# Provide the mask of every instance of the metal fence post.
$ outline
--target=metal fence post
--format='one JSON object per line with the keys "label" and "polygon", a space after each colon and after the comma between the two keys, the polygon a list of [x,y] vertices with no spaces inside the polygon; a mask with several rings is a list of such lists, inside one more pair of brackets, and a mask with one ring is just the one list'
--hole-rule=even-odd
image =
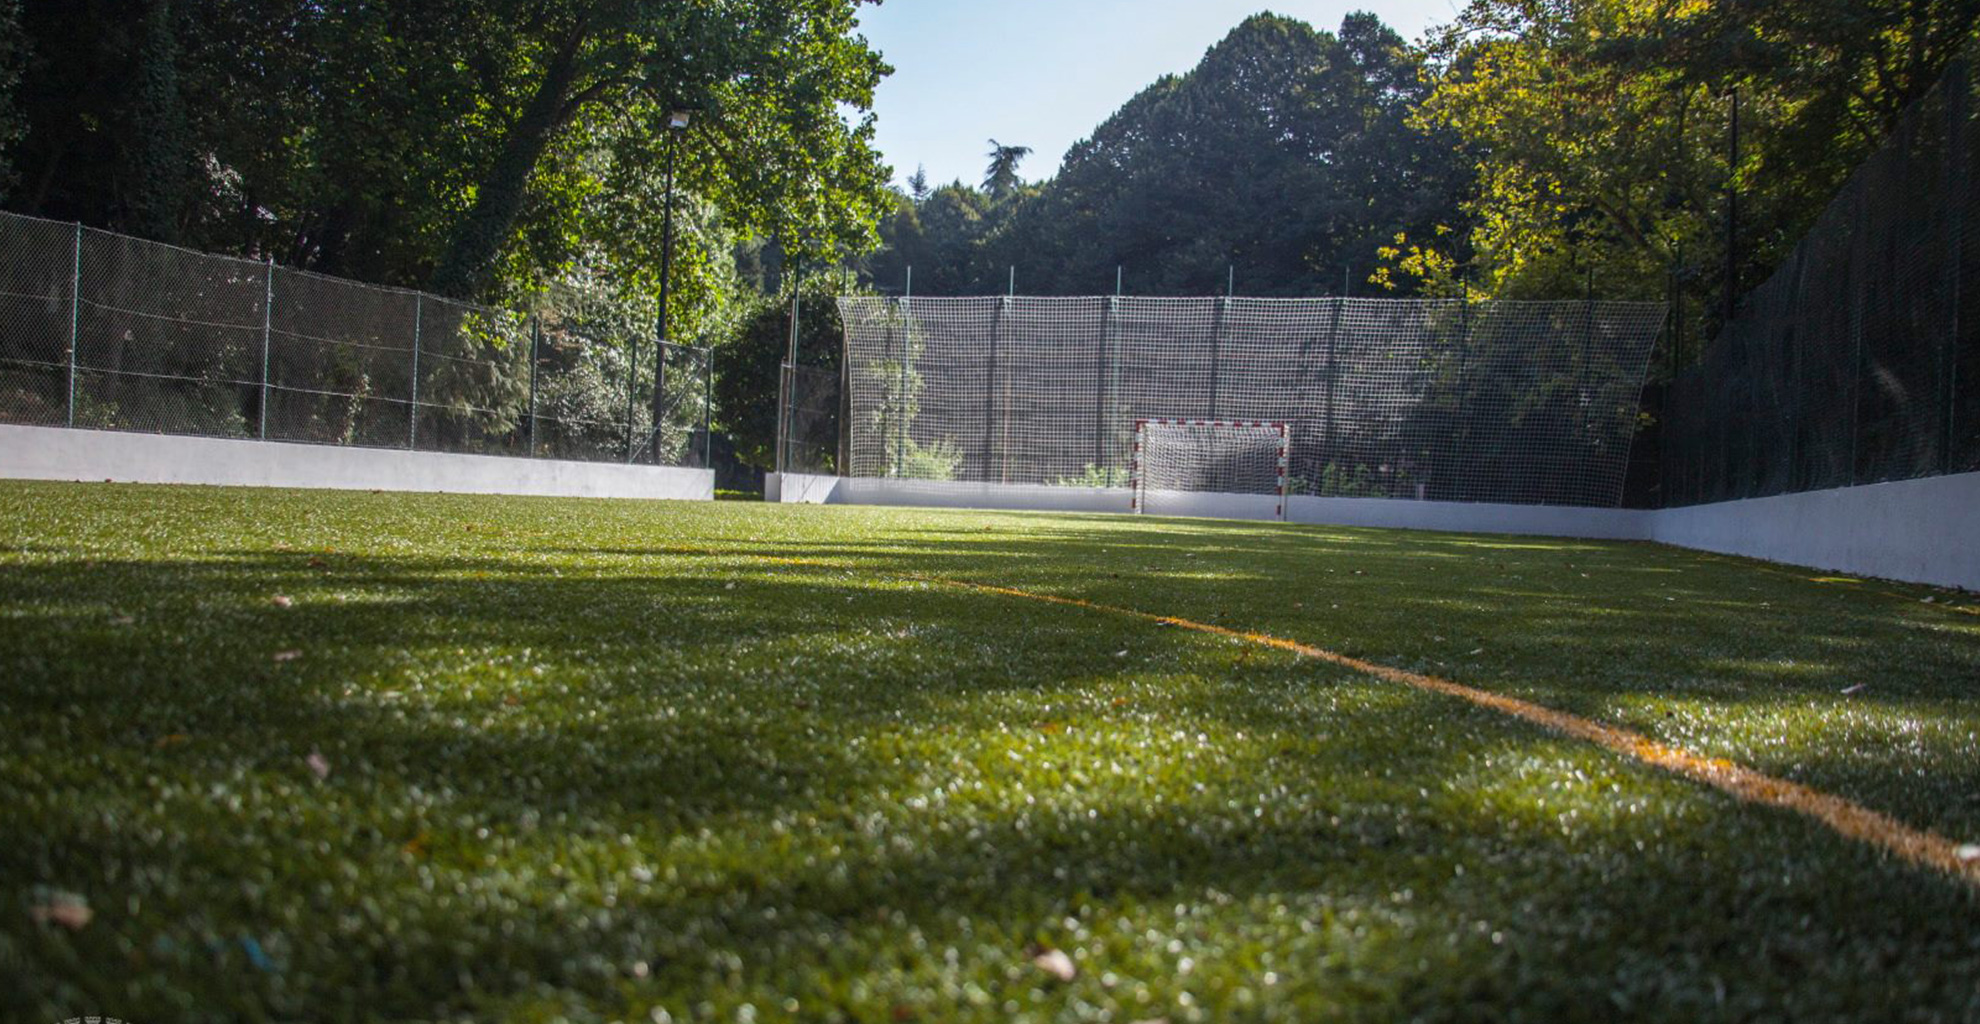
{"label": "metal fence post", "polygon": [[777,420],[773,461],[779,475],[788,471],[788,457],[787,452],[789,428],[787,421],[792,401],[792,392],[794,388],[794,369],[788,362],[780,364]]}
{"label": "metal fence post", "polygon": [[1852,348],[1850,409],[1848,429],[1848,447],[1847,484],[1854,487],[1858,478],[1857,464],[1859,443],[1861,395],[1863,382],[1864,293],[1868,276],[1859,270],[1856,256],[1862,252],[1865,224],[1865,188],[1859,187],[1853,197],[1851,248],[1852,258],[1844,263],[1850,274],[1850,286],[1848,290],[1850,343]]}
{"label": "metal fence post", "polygon": [[1226,308],[1229,301],[1228,297],[1215,299],[1215,306],[1210,353],[1210,390],[1208,418],[1214,420],[1219,418],[1219,402],[1221,349],[1226,318]]}
{"label": "metal fence post", "polygon": [[72,274],[71,328],[67,355],[67,378],[66,425],[72,428],[75,424],[76,398],[77,357],[79,329],[80,276],[84,225],[78,222],[75,226]]}
{"label": "metal fence post", "polygon": [[270,387],[270,356],[272,325],[273,274],[274,265],[272,255],[267,261],[264,300],[264,317],[262,347],[260,401],[258,432],[261,439],[266,440],[269,411]]}
{"label": "metal fence post", "polygon": [[662,338],[653,354],[653,420],[645,432],[645,437],[653,449],[653,465],[659,465],[659,439],[663,430],[667,430],[667,414],[673,411],[673,402],[667,401],[667,358],[675,353],[675,344]]}
{"label": "metal fence post", "polygon": [[713,347],[702,349],[703,387],[704,402],[701,416],[702,430],[704,437],[704,461],[703,468],[713,469],[712,460],[712,373]]}
{"label": "metal fence post", "polygon": [[540,318],[532,317],[530,336],[530,372],[529,376],[527,438],[529,458],[537,455],[537,404],[541,330]]}
{"label": "metal fence post", "polygon": [[634,333],[630,340],[626,403],[627,417],[624,434],[624,459],[629,465],[636,458],[636,450],[634,446],[636,409],[636,379],[639,362],[638,349],[639,334]]}
{"label": "metal fence post", "polygon": [[416,450],[419,397],[419,363],[423,310],[423,295],[415,292],[415,315],[413,329],[408,436],[408,450]]}
{"label": "metal fence post", "polygon": [[[1334,464],[1338,457],[1339,449],[1336,431],[1335,403],[1336,383],[1338,378],[1337,345],[1338,335],[1345,298],[1333,300],[1326,350],[1326,361],[1324,419],[1327,444],[1328,465]],[[1325,465],[1322,469],[1322,480],[1325,481]]]}
{"label": "metal fence post", "polygon": [[1104,299],[1099,342],[1096,387],[1096,428],[1094,465],[1097,477],[1104,481],[1108,464],[1106,459],[1108,410],[1110,400],[1108,376],[1115,311],[1117,296]]}
{"label": "metal fence post", "polygon": [[1002,461],[997,459],[996,430],[997,421],[996,407],[999,346],[1005,308],[1009,301],[1009,297],[999,298],[993,313],[991,328],[984,400],[984,465],[983,480],[990,481],[993,462],[1001,461],[1007,474],[1008,451],[1004,452]]}
{"label": "metal fence post", "polygon": [[904,473],[906,450],[909,440],[909,419],[906,408],[909,373],[909,363],[912,345],[912,314],[908,298],[904,296],[899,304],[905,314],[900,355],[900,371],[899,390],[896,397],[898,437],[895,474],[898,478]]}

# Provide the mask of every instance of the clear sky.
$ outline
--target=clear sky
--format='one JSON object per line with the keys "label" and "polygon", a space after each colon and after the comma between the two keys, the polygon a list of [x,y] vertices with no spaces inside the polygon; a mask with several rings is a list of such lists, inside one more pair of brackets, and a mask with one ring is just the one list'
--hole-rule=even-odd
{"label": "clear sky", "polygon": [[1245,17],[1266,9],[1331,31],[1350,10],[1371,10],[1406,38],[1416,40],[1427,28],[1454,18],[1457,0],[1120,0],[887,0],[861,9],[859,30],[896,70],[880,86],[876,97],[877,147],[894,168],[896,183],[924,164],[932,183],[981,181],[992,136],[1007,145],[1026,145],[1036,150],[1019,169],[1024,179],[1034,180],[1054,174],[1066,150],[1138,92],[1164,74],[1185,72]]}

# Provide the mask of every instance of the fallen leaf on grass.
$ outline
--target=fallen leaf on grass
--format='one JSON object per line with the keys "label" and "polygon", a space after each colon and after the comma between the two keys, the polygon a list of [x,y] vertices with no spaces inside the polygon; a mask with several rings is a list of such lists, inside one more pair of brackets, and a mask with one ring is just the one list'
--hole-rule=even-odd
{"label": "fallen leaf on grass", "polygon": [[120,615],[111,619],[111,624],[118,626],[128,626],[134,624],[135,618],[129,615]]}
{"label": "fallen leaf on grass", "polygon": [[272,657],[272,660],[278,663],[282,663],[296,660],[302,656],[302,651],[291,649],[276,652]]}
{"label": "fallen leaf on grass", "polygon": [[1034,953],[1031,961],[1037,968],[1061,982],[1070,982],[1077,976],[1077,969],[1070,957],[1062,950],[1043,948]]}
{"label": "fallen leaf on grass", "polygon": [[312,568],[326,568],[328,563],[320,557],[316,556],[311,556],[308,561],[308,566]]}
{"label": "fallen leaf on grass", "polygon": [[47,894],[45,900],[30,908],[30,915],[37,923],[56,924],[74,931],[84,927],[93,919],[93,912],[84,897],[78,894],[58,891]]}
{"label": "fallen leaf on grass", "polygon": [[158,739],[155,743],[155,748],[162,749],[187,742],[189,738],[185,733],[172,733]]}
{"label": "fallen leaf on grass", "polygon": [[305,760],[308,767],[319,779],[326,779],[331,770],[330,764],[320,752],[312,751]]}
{"label": "fallen leaf on grass", "polygon": [[1840,691],[1842,695],[1851,695],[1867,689],[1867,684],[1858,683],[1847,687]]}
{"label": "fallen leaf on grass", "polygon": [[294,602],[292,598],[288,596],[278,594],[271,597],[271,603],[277,607],[282,608],[291,608]]}

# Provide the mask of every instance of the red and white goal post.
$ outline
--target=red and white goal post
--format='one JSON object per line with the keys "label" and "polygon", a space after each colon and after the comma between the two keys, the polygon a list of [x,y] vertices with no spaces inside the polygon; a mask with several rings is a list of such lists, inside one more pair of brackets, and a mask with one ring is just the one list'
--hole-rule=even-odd
{"label": "red and white goal post", "polygon": [[[1151,498],[1161,505],[1166,497],[1192,493],[1227,495],[1258,495],[1273,498],[1272,517],[1282,521],[1286,518],[1289,474],[1289,423],[1279,421],[1151,418],[1136,420],[1132,453],[1131,512],[1148,513]],[[1184,514],[1224,514],[1207,505],[1208,512],[1185,505]]]}

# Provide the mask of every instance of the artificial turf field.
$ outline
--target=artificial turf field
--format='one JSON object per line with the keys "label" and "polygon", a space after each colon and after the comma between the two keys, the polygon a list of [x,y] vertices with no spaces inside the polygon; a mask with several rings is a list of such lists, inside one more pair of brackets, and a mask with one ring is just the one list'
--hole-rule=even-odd
{"label": "artificial turf field", "polygon": [[1969,596],[1636,544],[1069,515],[0,483],[0,1019],[44,1022],[95,1012],[140,1023],[200,1019],[1665,1021],[1980,1021],[1980,873],[1924,868],[1795,812],[1762,805],[1469,702],[1240,639],[942,581],[987,584],[1252,631],[1534,702],[1836,795],[1958,844],[1980,842],[1980,610]]}

